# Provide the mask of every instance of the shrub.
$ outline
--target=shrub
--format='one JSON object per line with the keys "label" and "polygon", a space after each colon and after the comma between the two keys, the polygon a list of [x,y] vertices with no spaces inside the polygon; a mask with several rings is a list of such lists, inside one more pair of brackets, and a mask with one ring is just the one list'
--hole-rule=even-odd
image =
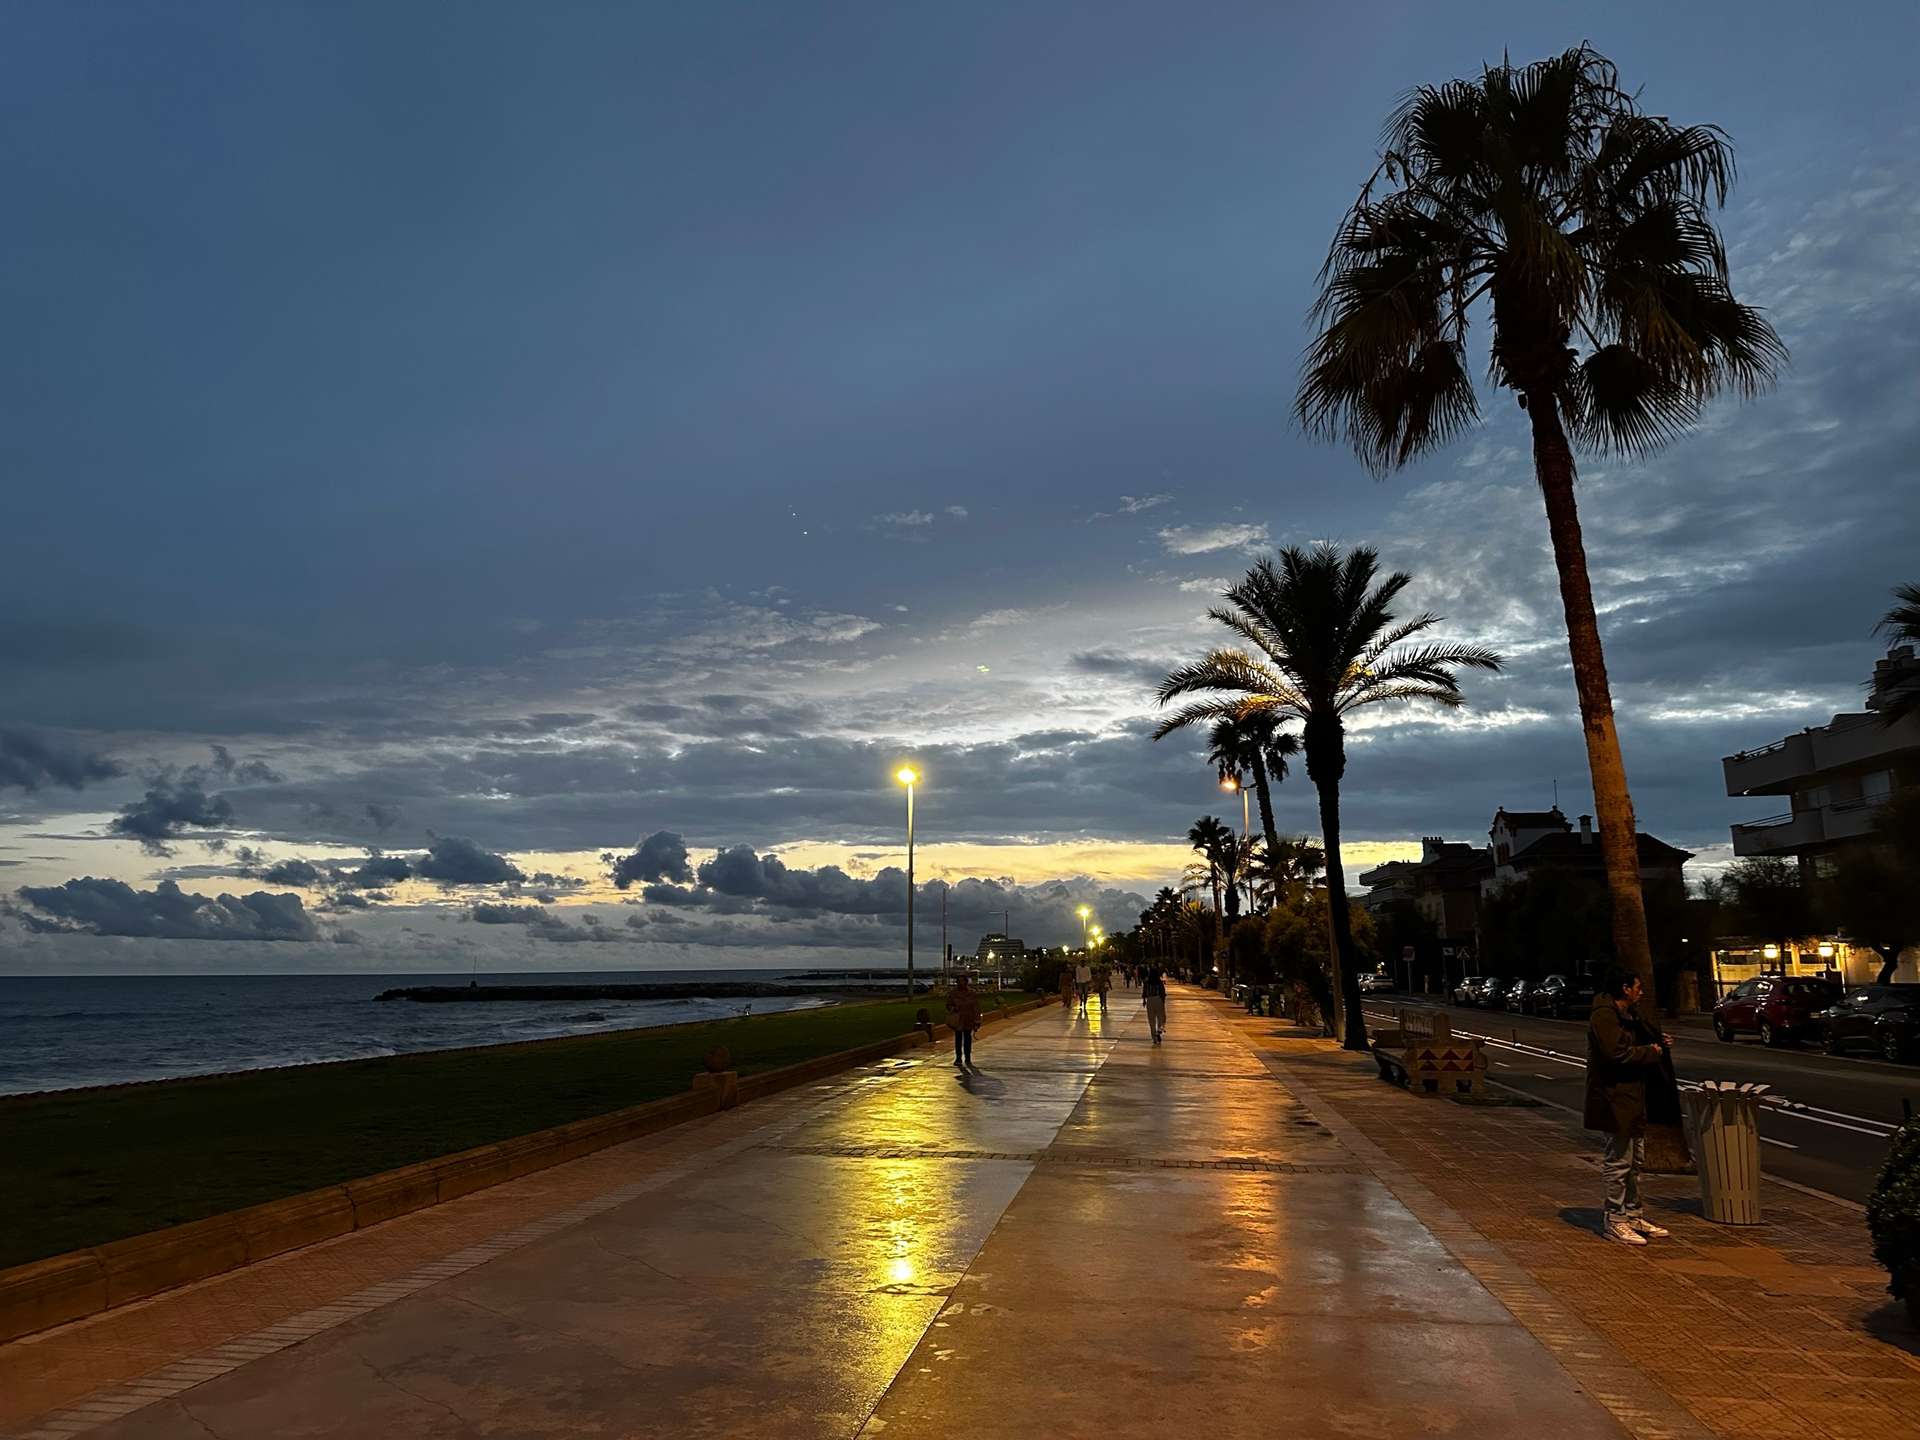
{"label": "shrub", "polygon": [[1022,965],[1019,978],[1019,985],[1022,990],[1047,994],[1058,993],[1062,973],[1067,963],[1064,957],[1056,954],[1048,954],[1040,956],[1029,956]]}
{"label": "shrub", "polygon": [[1897,1297],[1904,1297],[1911,1315],[1920,1322],[1920,1119],[1909,1119],[1896,1133],[1866,1210],[1875,1256],[1890,1272],[1890,1291]]}

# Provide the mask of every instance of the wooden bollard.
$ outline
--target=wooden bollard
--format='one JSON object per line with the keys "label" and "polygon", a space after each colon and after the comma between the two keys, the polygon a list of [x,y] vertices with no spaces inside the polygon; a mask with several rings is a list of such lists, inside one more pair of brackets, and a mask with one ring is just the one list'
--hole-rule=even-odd
{"label": "wooden bollard", "polygon": [[692,1077],[691,1088],[696,1094],[715,1093],[715,1108],[722,1110],[735,1108],[739,1103],[738,1073],[730,1068],[730,1053],[724,1045],[716,1045],[705,1058],[705,1069]]}

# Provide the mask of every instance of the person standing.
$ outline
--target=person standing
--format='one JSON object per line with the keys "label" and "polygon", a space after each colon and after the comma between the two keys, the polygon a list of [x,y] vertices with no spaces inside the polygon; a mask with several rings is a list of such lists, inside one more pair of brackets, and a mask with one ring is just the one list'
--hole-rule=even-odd
{"label": "person standing", "polygon": [[1589,1018],[1584,1126],[1608,1136],[1601,1166],[1605,1187],[1602,1233],[1610,1240],[1632,1246],[1644,1246],[1650,1237],[1665,1237],[1671,1232],[1644,1219],[1638,1182],[1644,1161],[1649,1084],[1659,1085],[1673,1039],[1648,1025],[1636,1008],[1645,990],[1638,974],[1616,967],[1595,999]]}
{"label": "person standing", "polygon": [[1095,987],[1098,994],[1100,1011],[1104,1019],[1107,1011],[1108,996],[1112,981],[1111,967],[1104,963],[1095,970]]}
{"label": "person standing", "polygon": [[948,1020],[953,1033],[955,1048],[954,1065],[964,1068],[970,1067],[973,1035],[981,1024],[981,1013],[978,993],[972,989],[968,976],[962,972],[957,978],[947,1000]]}
{"label": "person standing", "polygon": [[1091,968],[1084,954],[1075,969],[1075,984],[1078,1001],[1079,1014],[1083,1015],[1087,1014],[1088,998],[1093,976]]}
{"label": "person standing", "polygon": [[1167,992],[1163,974],[1157,966],[1149,966],[1144,973],[1141,984],[1142,995],[1147,1014],[1152,1044],[1160,1045],[1165,1029]]}

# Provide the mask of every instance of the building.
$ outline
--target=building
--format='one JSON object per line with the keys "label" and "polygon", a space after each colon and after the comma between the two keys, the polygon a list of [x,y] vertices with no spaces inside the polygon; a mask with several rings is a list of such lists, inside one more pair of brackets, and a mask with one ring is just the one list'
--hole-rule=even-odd
{"label": "building", "polygon": [[1481,881],[1491,870],[1490,850],[1464,842],[1449,842],[1439,837],[1422,837],[1422,857],[1417,861],[1391,861],[1360,874],[1359,881],[1368,891],[1362,902],[1376,916],[1397,903],[1408,903],[1444,943],[1471,944],[1477,923],[1476,914]]}
{"label": "building", "polygon": [[1837,713],[1827,725],[1808,728],[1764,746],[1723,758],[1725,788],[1730,797],[1785,797],[1789,807],[1784,812],[1732,825],[1732,847],[1737,856],[1785,856],[1795,859],[1807,884],[1832,876],[1838,856],[1850,847],[1870,842],[1876,812],[1895,792],[1920,783],[1920,715],[1889,726],[1877,712],[1895,688],[1920,682],[1920,663],[1910,645],[1894,649],[1876,665],[1865,712]]}
{"label": "building", "polygon": [[1015,964],[1023,960],[1028,952],[1022,940],[999,933],[989,933],[982,936],[976,950],[976,960],[987,969]]}
{"label": "building", "polygon": [[[1379,921],[1404,904],[1433,930],[1389,960],[1404,965],[1413,983],[1447,986],[1481,970],[1477,959],[1483,952],[1482,905],[1508,886],[1547,873],[1568,876],[1597,890],[1605,887],[1604,864],[1598,835],[1589,816],[1580,816],[1578,831],[1557,806],[1541,812],[1495,810],[1485,847],[1425,836],[1420,860],[1387,862],[1359,875],[1368,892],[1362,902]],[[1649,896],[1663,889],[1677,905],[1685,895],[1684,869],[1691,854],[1642,831],[1638,836],[1641,881]]]}
{"label": "building", "polygon": [[[1601,846],[1590,816],[1580,815],[1578,834],[1557,806],[1546,812],[1495,812],[1489,834],[1494,867],[1482,885],[1483,894],[1492,895],[1508,885],[1548,871],[1581,874],[1604,886],[1605,878]],[[1644,889],[1665,885],[1684,892],[1684,866],[1693,853],[1676,848],[1643,831],[1637,834],[1640,878]]]}

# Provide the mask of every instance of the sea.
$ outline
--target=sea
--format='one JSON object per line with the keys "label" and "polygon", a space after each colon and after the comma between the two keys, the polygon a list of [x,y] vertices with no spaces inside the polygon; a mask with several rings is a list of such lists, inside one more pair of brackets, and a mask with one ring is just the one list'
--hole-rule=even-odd
{"label": "sea", "polygon": [[[467,986],[473,974],[186,975],[0,977],[0,1095],[353,1059],[665,1025],[813,1007],[832,1002],[818,995],[623,1001],[592,999],[532,1002],[428,1003],[374,998],[389,988],[425,985]],[[497,973],[477,977],[481,985],[623,984],[755,981],[817,986],[823,982],[793,969]]]}

